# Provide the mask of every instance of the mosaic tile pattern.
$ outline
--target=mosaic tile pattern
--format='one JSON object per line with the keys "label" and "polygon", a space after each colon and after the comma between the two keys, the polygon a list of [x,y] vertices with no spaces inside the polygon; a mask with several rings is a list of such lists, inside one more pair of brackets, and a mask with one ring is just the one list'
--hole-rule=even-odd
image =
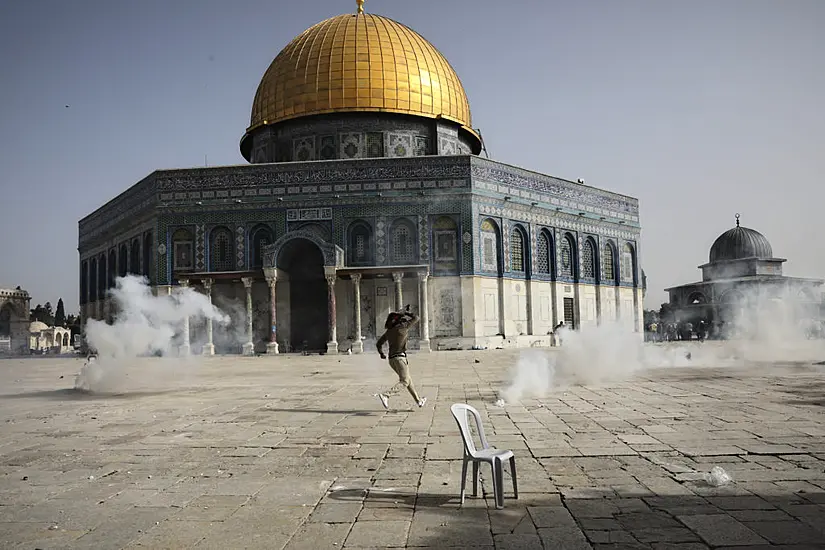
{"label": "mosaic tile pattern", "polygon": [[204,235],[205,229],[204,224],[196,224],[195,229],[195,269],[200,271],[205,270],[205,252]]}

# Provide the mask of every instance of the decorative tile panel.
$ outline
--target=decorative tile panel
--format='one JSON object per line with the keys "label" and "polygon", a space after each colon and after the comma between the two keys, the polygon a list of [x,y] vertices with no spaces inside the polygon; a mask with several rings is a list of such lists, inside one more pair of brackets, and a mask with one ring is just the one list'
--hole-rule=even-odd
{"label": "decorative tile panel", "polygon": [[287,222],[318,220],[332,220],[332,208],[326,207],[321,207],[319,208],[297,209],[291,209],[287,210]]}
{"label": "decorative tile panel", "polygon": [[418,215],[419,245],[419,254],[421,263],[429,263],[430,253],[429,231],[428,228],[427,217],[423,215]]}
{"label": "decorative tile panel", "polygon": [[388,233],[387,218],[384,216],[379,216],[376,223],[375,237],[376,249],[376,265],[383,265],[386,263],[387,253],[387,237]]}
{"label": "decorative tile panel", "polygon": [[205,228],[204,224],[195,224],[195,269],[199,271],[205,270],[205,247],[204,238]]}
{"label": "decorative tile panel", "polygon": [[245,267],[245,249],[244,245],[245,231],[243,225],[237,225],[236,228],[236,246],[237,260],[236,265],[239,270],[243,270]]}

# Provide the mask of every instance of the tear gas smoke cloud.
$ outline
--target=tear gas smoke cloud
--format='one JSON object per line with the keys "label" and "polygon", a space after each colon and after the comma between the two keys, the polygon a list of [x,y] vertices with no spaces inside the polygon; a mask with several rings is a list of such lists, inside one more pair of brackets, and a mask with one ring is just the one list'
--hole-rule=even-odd
{"label": "tear gas smoke cloud", "polygon": [[180,288],[170,295],[154,296],[145,278],[130,275],[116,280],[116,287],[110,291],[115,312],[113,324],[91,319],[86,324],[85,331],[87,343],[98,355],[97,359],[86,364],[78,375],[75,384],[75,388],[90,391],[110,391],[121,388],[128,377],[141,374],[135,369],[149,369],[148,363],[135,361],[140,356],[178,356],[184,341],[184,320],[191,319],[195,324],[209,318],[221,325],[229,323],[229,317],[210,303],[208,297],[190,288]]}
{"label": "tear gas smoke cloud", "polygon": [[610,322],[595,326],[586,326],[577,331],[561,330],[562,346],[553,351],[529,350],[521,354],[506,388],[501,391],[499,404],[515,403],[525,398],[540,398],[557,389],[576,384],[602,384],[626,379],[639,372],[658,368],[679,367],[701,368],[708,367],[745,366],[749,364],[785,362],[811,362],[825,359],[825,340],[812,338],[812,328],[820,326],[819,304],[816,298],[785,289],[768,293],[763,290],[739,294],[740,298],[731,303],[724,329],[729,339],[700,344],[696,341],[664,344],[647,344],[625,324]]}

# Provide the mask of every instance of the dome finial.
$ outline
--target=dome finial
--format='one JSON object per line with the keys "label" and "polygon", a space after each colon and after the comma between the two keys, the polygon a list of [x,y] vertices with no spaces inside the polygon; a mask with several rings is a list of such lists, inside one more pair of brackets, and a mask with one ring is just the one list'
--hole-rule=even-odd
{"label": "dome finial", "polygon": [[365,0],[356,0],[357,6],[357,14],[363,14],[364,12],[364,6]]}
{"label": "dome finial", "polygon": [[736,222],[736,226],[739,227],[740,225],[740,220],[739,222],[740,216],[740,214],[738,213],[735,214]]}

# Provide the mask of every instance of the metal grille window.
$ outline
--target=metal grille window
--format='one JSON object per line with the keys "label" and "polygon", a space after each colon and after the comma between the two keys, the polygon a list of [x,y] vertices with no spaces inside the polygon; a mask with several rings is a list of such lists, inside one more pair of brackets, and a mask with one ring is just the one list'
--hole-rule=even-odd
{"label": "metal grille window", "polygon": [[365,237],[362,233],[355,236],[355,255],[357,260],[364,260],[366,252]]}
{"label": "metal grille window", "polygon": [[383,144],[383,133],[371,132],[367,134],[367,157],[383,157]]}
{"label": "metal grille window", "polygon": [[498,271],[498,246],[499,248],[498,236],[495,225],[491,220],[487,219],[481,225],[481,232],[483,247],[482,262],[482,266],[485,271]]}
{"label": "metal grille window", "polygon": [[573,256],[572,251],[573,247],[571,238],[568,234],[562,241],[560,250],[561,256],[560,261],[561,259],[560,273],[562,277],[572,278],[574,273],[573,266]]}
{"label": "metal grille window", "polygon": [[269,231],[265,229],[259,229],[254,235],[253,241],[252,260],[252,267],[259,268],[263,267],[263,249],[270,244],[272,240]]}
{"label": "metal grille window", "polygon": [[408,224],[400,221],[393,229],[392,234],[392,239],[393,263],[398,264],[407,264],[413,261],[414,240],[412,232]]}
{"label": "metal grille window", "polygon": [[525,270],[524,255],[524,241],[522,233],[519,229],[515,229],[512,233],[511,238],[511,247],[510,251],[511,267],[511,271],[524,272]]}
{"label": "metal grille window", "polygon": [[546,233],[543,232],[539,234],[537,242],[537,256],[535,264],[536,271],[539,273],[548,274],[550,273],[550,247],[549,238]]}
{"label": "metal grille window", "polygon": [[633,281],[633,250],[630,244],[625,244],[622,254],[621,273],[621,279],[624,281]]}
{"label": "metal grille window", "polygon": [[604,268],[604,279],[610,281],[615,280],[615,267],[614,263],[615,261],[614,254],[612,246],[608,243],[609,244],[605,244],[603,251],[603,258],[602,260]]}
{"label": "metal grille window", "polygon": [[226,228],[220,228],[213,232],[210,254],[211,256],[210,261],[212,271],[230,271],[233,266],[233,257],[231,248],[232,238],[232,234]]}
{"label": "metal grille window", "polygon": [[583,277],[588,278],[595,278],[595,249],[592,241],[589,239],[585,241],[583,249]]}

